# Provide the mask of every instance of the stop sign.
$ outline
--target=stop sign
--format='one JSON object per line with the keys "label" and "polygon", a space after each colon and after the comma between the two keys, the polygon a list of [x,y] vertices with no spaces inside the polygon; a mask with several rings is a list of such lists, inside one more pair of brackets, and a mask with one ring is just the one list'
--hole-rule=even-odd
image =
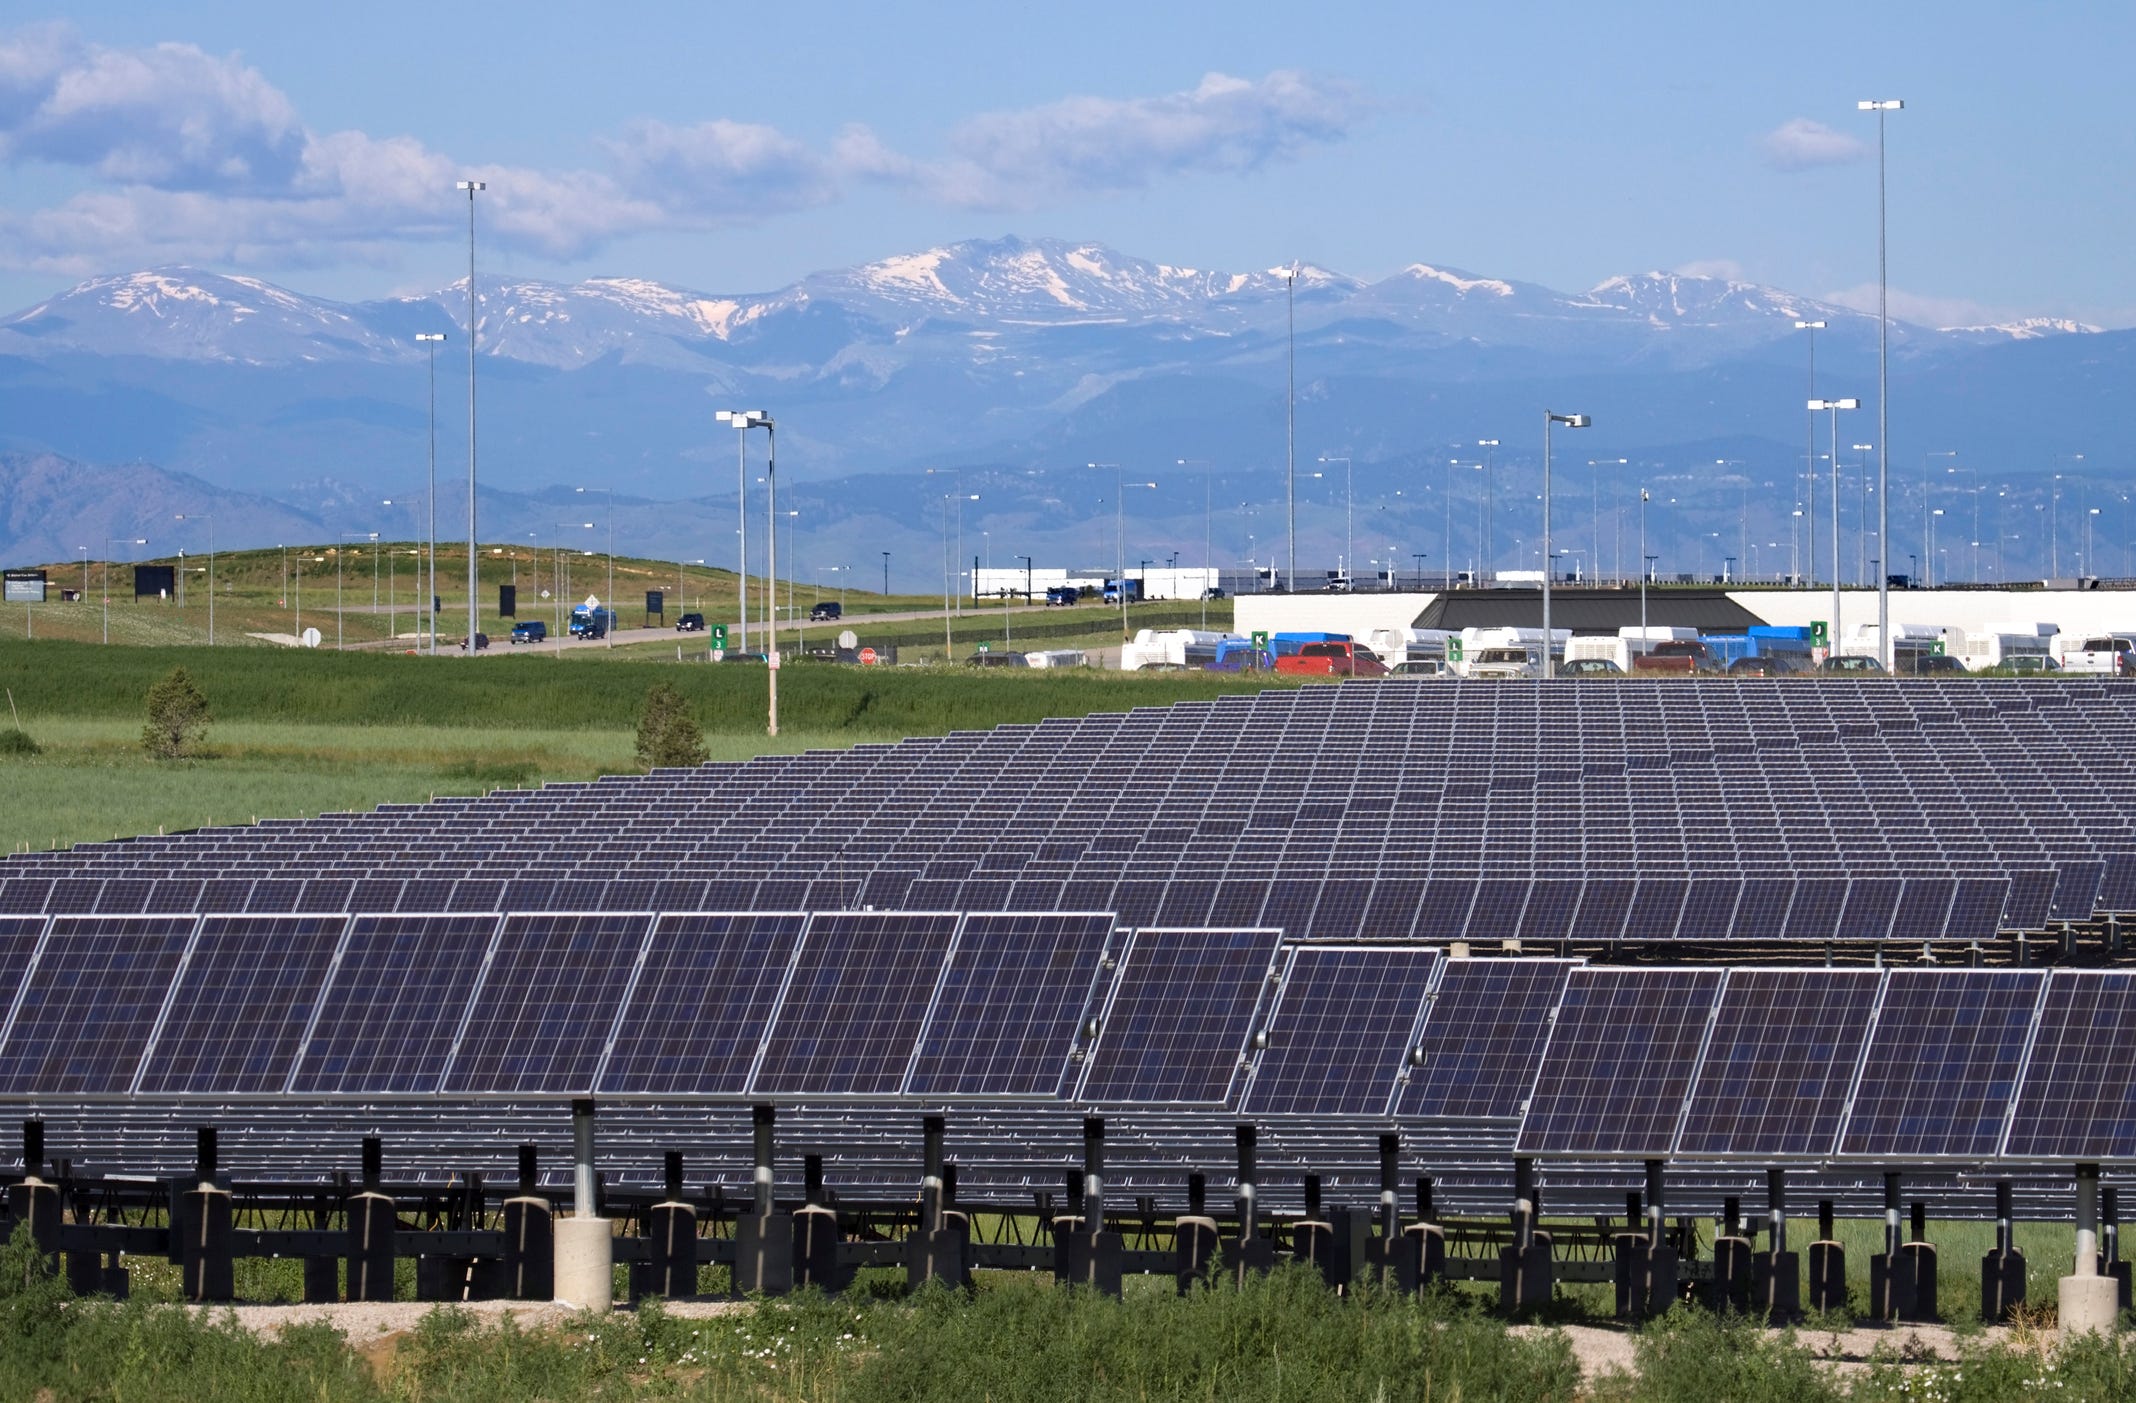
{"label": "stop sign", "polygon": [[874,665],[879,661],[876,651],[871,647],[864,647],[859,650],[858,657],[859,662],[864,665]]}

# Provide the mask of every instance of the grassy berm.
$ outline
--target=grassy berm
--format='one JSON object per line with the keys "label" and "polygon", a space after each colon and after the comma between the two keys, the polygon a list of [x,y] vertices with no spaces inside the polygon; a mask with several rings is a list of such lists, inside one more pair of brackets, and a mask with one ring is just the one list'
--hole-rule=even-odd
{"label": "grassy berm", "polygon": [[[712,760],[875,742],[1258,690],[1270,681],[1237,675],[1112,673],[1091,669],[862,668],[819,663],[789,665],[779,673],[780,735],[766,736],[766,671],[762,665],[541,656],[452,657],[239,647],[126,647],[41,639],[0,643],[0,729],[20,728],[36,749],[0,750],[0,775],[12,802],[0,807],[0,852],[345,809],[631,771],[639,709],[654,682],[672,684],[704,732]],[[147,693],[157,681],[181,664],[205,697],[213,715],[201,753],[182,760],[151,759],[140,745]]]}

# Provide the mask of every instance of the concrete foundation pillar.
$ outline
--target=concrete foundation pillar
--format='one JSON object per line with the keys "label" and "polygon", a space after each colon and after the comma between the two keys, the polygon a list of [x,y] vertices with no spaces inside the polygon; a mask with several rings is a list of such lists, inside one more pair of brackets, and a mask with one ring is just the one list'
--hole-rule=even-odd
{"label": "concrete foundation pillar", "polygon": [[605,1311],[613,1306],[614,1237],[610,1221],[597,1217],[557,1219],[554,1226],[554,1298],[557,1303],[590,1310]]}
{"label": "concrete foundation pillar", "polygon": [[2108,1334],[2114,1329],[2120,1306],[2118,1287],[2113,1277],[2099,1273],[2098,1165],[2082,1164],[2077,1167],[2075,1256],[2073,1274],[2058,1282],[2058,1324],[2065,1338],[2082,1333]]}

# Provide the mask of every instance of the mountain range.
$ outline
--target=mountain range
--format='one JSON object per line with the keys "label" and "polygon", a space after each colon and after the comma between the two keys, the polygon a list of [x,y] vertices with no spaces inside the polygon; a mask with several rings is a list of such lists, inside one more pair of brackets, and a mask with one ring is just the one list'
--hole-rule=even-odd
{"label": "mountain range", "polygon": [[[478,392],[485,539],[555,535],[558,515],[585,515],[587,484],[614,490],[616,529],[636,554],[731,557],[736,447],[713,410],[765,407],[778,417],[782,497],[806,560],[942,558],[941,484],[979,495],[962,522],[967,545],[1110,559],[1115,476],[1083,465],[1112,462],[1158,489],[1135,501],[1133,555],[1198,557],[1222,496],[1232,557],[1281,536],[1286,375],[1295,350],[1299,471],[1329,474],[1299,488],[1301,551],[1357,554],[1359,507],[1386,554],[1474,555],[1479,482],[1446,469],[1491,437],[1505,522],[1492,536],[1505,566],[1537,490],[1542,410],[1590,412],[1596,429],[1560,443],[1561,481],[1619,515],[1638,483],[1666,483],[1680,510],[1654,526],[1677,549],[1733,522],[1745,538],[1794,530],[1811,342],[1795,323],[1816,320],[1817,393],[1874,400],[1877,322],[1846,307],[1740,281],[1663,272],[1618,276],[1578,293],[1418,263],[1371,283],[1309,265],[1233,273],[1169,266],[1088,244],[1012,238],[968,242],[814,275],[771,293],[713,294],[617,276],[570,284],[479,276]],[[299,529],[391,529],[384,499],[405,505],[423,490],[431,445],[428,331],[447,335],[434,360],[441,532],[466,476],[467,290],[463,280],[429,295],[337,304],[248,278],[169,267],[91,280],[0,320],[0,450],[12,454],[0,547],[9,560],[62,560],[96,535],[151,535],[145,503],[186,500],[215,511],[227,542],[261,544]],[[1993,327],[1891,326],[1895,514],[1923,508],[1923,494],[1995,481],[2006,514],[2055,469],[2106,495],[2134,443],[2118,411],[2136,361],[2136,335],[2041,319]],[[1842,420],[1843,446],[1876,437],[1868,414]],[[918,492],[923,467],[956,470]]]}

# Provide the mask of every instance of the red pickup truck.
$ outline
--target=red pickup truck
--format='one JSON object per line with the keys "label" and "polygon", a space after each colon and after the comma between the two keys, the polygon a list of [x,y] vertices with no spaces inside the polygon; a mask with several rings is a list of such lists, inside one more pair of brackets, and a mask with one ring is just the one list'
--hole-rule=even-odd
{"label": "red pickup truck", "polygon": [[1282,674],[1327,676],[1384,676],[1388,670],[1369,649],[1360,649],[1353,643],[1345,640],[1304,643],[1295,654],[1277,657],[1274,670]]}
{"label": "red pickup truck", "polygon": [[1635,656],[1631,662],[1634,673],[1694,675],[1720,672],[1718,660],[1703,642],[1692,640],[1658,642],[1650,651]]}

